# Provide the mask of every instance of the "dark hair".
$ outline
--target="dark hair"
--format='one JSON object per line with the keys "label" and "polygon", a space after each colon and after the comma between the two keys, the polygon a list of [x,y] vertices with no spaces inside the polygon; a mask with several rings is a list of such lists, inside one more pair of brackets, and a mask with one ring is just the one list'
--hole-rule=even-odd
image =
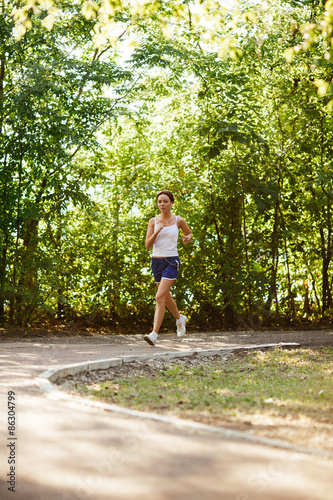
{"label": "dark hair", "polygon": [[174,198],[173,194],[169,191],[165,191],[167,190],[163,191],[162,191],[158,193],[156,197],[156,201],[158,201],[158,197],[163,194],[167,195],[173,204],[174,202]]}

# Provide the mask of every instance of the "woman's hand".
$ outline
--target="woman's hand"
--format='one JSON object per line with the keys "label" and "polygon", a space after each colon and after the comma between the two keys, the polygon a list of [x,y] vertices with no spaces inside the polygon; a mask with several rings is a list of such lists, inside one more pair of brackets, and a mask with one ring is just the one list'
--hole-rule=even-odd
{"label": "woman's hand", "polygon": [[155,218],[151,218],[149,222],[146,235],[145,246],[148,249],[152,247],[153,246],[156,239],[161,230],[163,229],[164,225],[163,223],[157,223],[156,226],[156,230],[155,227]]}
{"label": "woman's hand", "polygon": [[191,241],[192,237],[192,233],[191,233],[187,235],[184,235],[182,239],[183,240],[183,244],[185,245],[189,243]]}

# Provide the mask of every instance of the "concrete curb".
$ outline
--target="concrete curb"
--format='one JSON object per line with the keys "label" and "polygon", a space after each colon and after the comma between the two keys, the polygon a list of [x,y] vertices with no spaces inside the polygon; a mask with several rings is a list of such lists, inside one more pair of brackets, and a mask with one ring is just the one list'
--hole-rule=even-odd
{"label": "concrete curb", "polygon": [[107,369],[114,366],[117,366],[123,363],[159,359],[165,359],[182,358],[195,355],[200,356],[207,356],[220,355],[231,352],[236,352],[259,349],[266,349],[274,347],[298,347],[301,345],[297,343],[281,343],[279,344],[270,344],[256,345],[248,347],[236,347],[212,349],[207,349],[188,351],[181,351],[161,353],[140,355],[130,355],[116,358],[112,358],[66,365],[46,370],[37,377],[37,379],[43,378],[53,382],[62,377],[78,374],[83,372],[101,369]]}
{"label": "concrete curb", "polygon": [[36,378],[40,391],[49,395],[53,398],[65,400],[70,402],[102,409],[108,411],[119,413],[134,417],[158,421],[173,425],[178,428],[183,428],[217,434],[226,439],[233,440],[250,442],[287,450],[297,453],[318,455],[323,458],[329,459],[333,459],[333,453],[329,451],[310,448],[299,446],[295,446],[285,441],[261,437],[239,431],[207,425],[192,421],[146,412],[124,408],[114,404],[110,404],[102,403],[68,394],[60,390],[51,383],[63,377],[93,370],[106,369],[130,362],[160,359],[164,359],[183,358],[195,355],[200,356],[206,356],[221,355],[233,352],[249,351],[259,349],[269,349],[275,347],[289,348],[301,346],[297,343],[280,343],[278,344],[267,344],[244,347],[236,347],[212,349],[192,350],[194,351],[160,353],[143,355],[134,355],[105,359],[62,366],[44,371]]}

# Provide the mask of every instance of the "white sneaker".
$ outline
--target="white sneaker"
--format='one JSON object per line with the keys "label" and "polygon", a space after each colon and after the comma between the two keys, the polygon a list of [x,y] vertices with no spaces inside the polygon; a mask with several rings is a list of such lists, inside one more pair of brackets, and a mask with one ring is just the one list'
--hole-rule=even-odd
{"label": "white sneaker", "polygon": [[176,321],[177,331],[177,336],[180,337],[184,336],[186,332],[186,324],[187,318],[186,316],[181,314],[180,317],[180,319]]}
{"label": "white sneaker", "polygon": [[149,334],[150,335],[146,335],[142,338],[149,344],[154,346],[156,341],[158,337],[158,334],[154,331]]}

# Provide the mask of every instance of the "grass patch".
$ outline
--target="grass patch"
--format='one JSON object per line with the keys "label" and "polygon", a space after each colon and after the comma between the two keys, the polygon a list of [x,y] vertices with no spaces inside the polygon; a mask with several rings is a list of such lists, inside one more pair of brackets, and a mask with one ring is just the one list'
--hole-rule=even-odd
{"label": "grass patch", "polygon": [[271,411],[272,405],[279,414],[302,411],[307,413],[318,412],[332,416],[333,400],[333,348],[315,351],[302,349],[289,351],[278,349],[264,352],[260,351],[250,353],[245,356],[235,356],[227,362],[220,360],[189,368],[175,363],[164,367],[148,378],[145,374],[136,373],[120,377],[115,380],[102,382],[92,385],[82,385],[81,390],[103,400],[116,402],[121,405],[142,409],[151,408],[155,409],[168,407],[173,408],[182,404],[184,408],[217,410],[229,413],[236,409],[240,411]]}
{"label": "grass patch", "polygon": [[[241,425],[255,426],[263,435],[267,435],[265,429],[279,426],[290,429],[293,425],[298,431],[317,427],[322,432],[332,435],[333,415],[333,348],[284,350],[279,348],[273,350],[247,352],[232,356],[226,361],[220,358],[193,365],[188,363],[170,362],[155,369],[150,367],[148,371],[141,367],[122,374],[115,372],[111,380],[97,380],[92,383],[76,384],[76,389],[81,393],[103,401],[141,410],[165,413],[217,425]],[[281,431],[274,436],[288,439],[288,434],[281,436]]]}

